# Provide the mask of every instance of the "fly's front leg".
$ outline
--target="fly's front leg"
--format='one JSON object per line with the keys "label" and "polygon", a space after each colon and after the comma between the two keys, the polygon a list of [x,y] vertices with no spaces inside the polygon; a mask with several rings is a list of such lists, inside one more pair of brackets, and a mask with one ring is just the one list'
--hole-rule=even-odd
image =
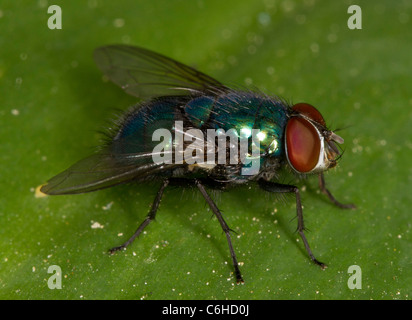
{"label": "fly's front leg", "polygon": [[348,209],[356,209],[356,205],[352,204],[343,204],[341,203],[337,200],[336,199],[326,187],[326,186],[323,173],[320,173],[319,176],[319,187],[322,192],[327,195],[331,202],[337,206],[341,208]]}
{"label": "fly's front leg", "polygon": [[305,227],[304,229],[303,213],[300,195],[298,187],[292,185],[282,184],[272,182],[261,179],[257,181],[259,185],[263,190],[270,192],[279,193],[294,193],[296,198],[296,205],[298,225],[297,230],[302,239],[306,250],[312,261],[323,269],[326,268],[326,265],[316,259],[311,250],[307,240],[304,233]]}

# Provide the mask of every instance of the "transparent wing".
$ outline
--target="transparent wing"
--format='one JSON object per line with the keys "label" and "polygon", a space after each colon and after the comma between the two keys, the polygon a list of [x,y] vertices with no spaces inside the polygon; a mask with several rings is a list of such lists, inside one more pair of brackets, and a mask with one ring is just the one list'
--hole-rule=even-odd
{"label": "transparent wing", "polygon": [[147,153],[125,154],[117,155],[106,153],[98,153],[79,161],[61,173],[50,179],[46,184],[41,187],[40,191],[46,194],[52,195],[81,193],[93,191],[113,186],[122,183],[137,179],[143,179],[160,171],[164,171],[175,167],[178,165],[167,165],[154,163],[152,159],[152,153]]}
{"label": "transparent wing", "polygon": [[165,56],[143,48],[125,45],[111,45],[97,48],[94,53],[94,59],[98,66],[109,79],[121,87],[128,93],[135,96],[143,98],[159,96],[178,95],[186,95],[192,92],[198,92],[215,93],[228,90],[228,88],[216,80],[190,67]]}

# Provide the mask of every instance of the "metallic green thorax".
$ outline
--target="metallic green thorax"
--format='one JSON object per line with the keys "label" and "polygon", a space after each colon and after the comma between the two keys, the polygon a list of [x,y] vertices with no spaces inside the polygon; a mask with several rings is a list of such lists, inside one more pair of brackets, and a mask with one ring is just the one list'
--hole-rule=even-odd
{"label": "metallic green thorax", "polygon": [[[284,131],[288,118],[289,109],[285,102],[250,92],[236,91],[214,96],[203,95],[199,96],[187,96],[163,97],[152,100],[144,106],[137,109],[132,109],[123,119],[119,125],[119,130],[112,141],[111,147],[114,154],[132,154],[152,151],[158,141],[153,141],[152,135],[155,130],[163,128],[173,131],[175,122],[182,121],[185,129],[194,128],[199,129],[206,134],[207,129],[222,129],[226,132],[233,129],[237,132],[240,138],[249,138],[249,144],[259,139],[259,161],[263,169],[267,159],[278,158],[280,163],[284,156]],[[247,178],[238,173],[231,173],[231,178],[240,179]],[[256,136],[252,138],[252,129],[258,129]]]}

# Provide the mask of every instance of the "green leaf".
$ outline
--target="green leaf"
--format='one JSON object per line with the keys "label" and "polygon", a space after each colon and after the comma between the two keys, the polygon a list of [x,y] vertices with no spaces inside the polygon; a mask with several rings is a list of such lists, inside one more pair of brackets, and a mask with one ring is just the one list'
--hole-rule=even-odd
{"label": "green leaf", "polygon": [[[357,4],[362,8],[362,30],[350,30],[347,26],[349,2],[311,1],[155,1],[122,1],[121,5],[112,1],[92,0],[88,1],[54,1],[62,8],[62,29],[51,30],[47,27],[48,1],[30,1],[22,5],[9,1],[0,5],[0,98],[0,179],[0,299],[409,299],[411,295],[411,197],[412,101],[410,93],[412,62],[410,2],[361,1]],[[236,232],[231,235],[246,284],[236,285],[225,235],[203,199],[195,190],[170,188],[166,191],[156,219],[126,251],[109,256],[108,250],[126,240],[145,217],[157,190],[157,185],[125,185],[88,194],[35,198],[36,187],[94,150],[101,142],[99,131],[110,125],[116,111],[123,110],[136,103],[135,99],[104,79],[91,58],[95,47],[115,43],[126,43],[146,47],[193,66],[225,83],[257,87],[266,93],[279,95],[295,102],[304,101],[316,105],[332,128],[341,128],[339,133],[345,140],[345,152],[337,168],[326,174],[327,186],[340,201],[356,203],[357,210],[343,210],[334,206],[318,190],[316,177],[301,181],[285,178],[301,187],[307,238],[316,257],[329,266],[324,271],[311,262],[296,231],[296,211],[293,196],[282,199],[267,194],[255,187],[241,187],[225,193],[212,193],[228,224]],[[362,273],[362,289],[350,289],[348,267],[358,264]],[[54,274],[47,271],[54,264],[61,268],[62,289],[50,289],[47,282]]]}

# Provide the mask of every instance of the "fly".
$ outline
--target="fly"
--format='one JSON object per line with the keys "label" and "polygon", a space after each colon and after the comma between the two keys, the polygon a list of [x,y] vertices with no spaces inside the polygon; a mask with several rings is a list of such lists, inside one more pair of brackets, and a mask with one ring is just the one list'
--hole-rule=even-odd
{"label": "fly", "polygon": [[125,45],[112,45],[96,49],[94,55],[97,65],[108,78],[128,93],[142,99],[139,103],[126,112],[111,131],[105,145],[96,153],[76,163],[44,184],[39,191],[49,195],[75,194],[94,191],[132,181],[143,182],[149,180],[159,180],[160,186],[148,214],[135,232],[125,243],[109,250],[113,253],[129,246],[154,219],[165,189],[170,185],[193,186],[198,189],[218,220],[226,236],[237,283],[244,282],[232,243],[230,229],[218,208],[208,193],[207,188],[227,189],[241,184],[256,183],[265,191],[277,193],[291,193],[295,195],[298,226],[297,230],[312,261],[323,269],[327,266],[315,258],[305,236],[301,200],[298,186],[277,182],[278,172],[285,167],[300,176],[318,175],[320,189],[336,205],[342,208],[355,208],[354,204],[343,204],[336,200],[325,185],[323,172],[336,166],[341,153],[337,145],[345,142],[342,138],[327,128],[324,118],[316,108],[306,103],[290,104],[275,95],[270,97],[258,92],[234,90],[205,74],[165,56],[143,48]]}

